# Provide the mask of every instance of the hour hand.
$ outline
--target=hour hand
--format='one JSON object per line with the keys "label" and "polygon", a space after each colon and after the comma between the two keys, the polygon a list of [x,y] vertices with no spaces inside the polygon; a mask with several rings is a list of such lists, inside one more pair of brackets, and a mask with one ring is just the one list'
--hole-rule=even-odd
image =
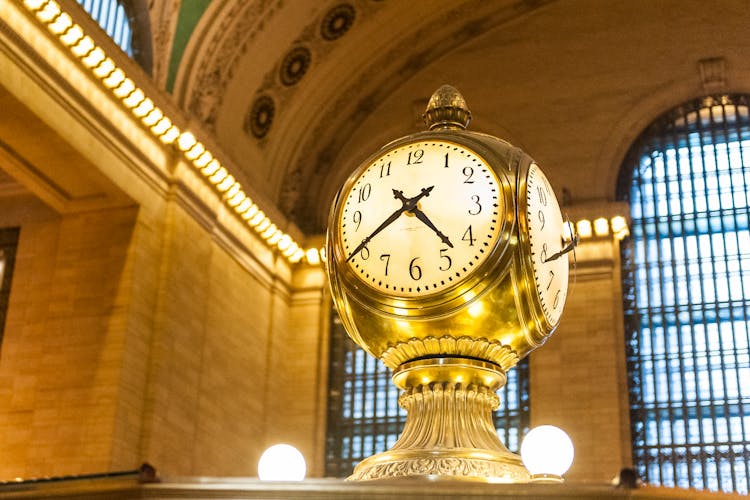
{"label": "hour hand", "polygon": [[554,260],[571,251],[576,247],[579,241],[578,235],[576,234],[571,242],[561,250],[555,253],[548,257],[544,261],[545,263]]}
{"label": "hour hand", "polygon": [[368,236],[364,238],[360,244],[355,248],[346,260],[348,262],[368,244],[372,238],[396,220],[406,209],[406,203],[402,207],[395,211]]}
{"label": "hour hand", "polygon": [[451,249],[454,245],[450,242],[449,238],[440,231],[436,227],[428,217],[419,208],[415,207],[409,211],[412,213],[421,221],[435,232],[444,244],[448,245]]}

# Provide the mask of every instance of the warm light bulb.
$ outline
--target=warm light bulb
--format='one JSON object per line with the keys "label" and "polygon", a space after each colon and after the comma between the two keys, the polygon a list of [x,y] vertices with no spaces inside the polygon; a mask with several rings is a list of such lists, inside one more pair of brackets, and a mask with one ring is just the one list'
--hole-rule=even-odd
{"label": "warm light bulb", "polygon": [[593,220],[594,233],[598,236],[606,236],[609,231],[609,221],[605,218],[601,217]]}
{"label": "warm light bulb", "polygon": [[306,471],[306,464],[303,456],[297,449],[290,445],[286,444],[277,444],[267,449],[262,455],[258,464],[258,475],[261,481],[303,481]]}
{"label": "warm light bulb", "polygon": [[542,425],[531,430],[524,438],[520,450],[523,463],[532,475],[532,480],[539,481],[545,481],[560,482],[564,473],[568,470],[572,463],[574,455],[573,445],[569,437],[563,430],[551,425]]}
{"label": "warm light bulb", "polygon": [[583,238],[587,238],[592,236],[592,226],[590,221],[586,219],[582,219],[577,222],[576,226],[578,234]]}

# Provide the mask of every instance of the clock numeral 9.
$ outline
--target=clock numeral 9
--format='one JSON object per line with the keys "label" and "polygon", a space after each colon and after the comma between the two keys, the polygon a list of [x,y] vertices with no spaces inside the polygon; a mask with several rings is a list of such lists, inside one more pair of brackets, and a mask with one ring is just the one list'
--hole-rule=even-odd
{"label": "clock numeral 9", "polygon": [[540,230],[544,229],[545,223],[545,219],[544,212],[541,210],[539,210],[537,215],[540,223],[541,225]]}
{"label": "clock numeral 9", "polygon": [[370,183],[366,183],[359,189],[358,194],[358,203],[365,201],[370,197],[371,193],[371,185]]}
{"label": "clock numeral 9", "polygon": [[415,263],[419,257],[416,257],[411,260],[409,267],[409,273],[411,278],[416,281],[422,278],[422,271],[420,266],[416,265]]}
{"label": "clock numeral 9", "polygon": [[421,164],[422,162],[422,158],[424,154],[424,152],[421,148],[416,150],[408,153],[407,165],[417,164]]}
{"label": "clock numeral 9", "polygon": [[357,225],[356,226],[355,231],[358,231],[359,228],[362,220],[362,213],[359,211],[355,211],[352,217],[353,222]]}
{"label": "clock numeral 9", "polygon": [[392,255],[388,254],[381,254],[380,256],[380,260],[385,262],[385,271],[384,275],[387,276],[388,274],[388,269],[390,257]]}

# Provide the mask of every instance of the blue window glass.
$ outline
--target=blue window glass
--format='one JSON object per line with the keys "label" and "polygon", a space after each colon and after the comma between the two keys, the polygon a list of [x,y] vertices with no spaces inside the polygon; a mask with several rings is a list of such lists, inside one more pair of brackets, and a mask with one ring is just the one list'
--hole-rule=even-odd
{"label": "blue window glass", "polygon": [[643,480],[668,486],[747,493],[750,482],[750,255],[750,116],[747,96],[713,96],[693,101],[659,117],[636,141],[627,156],[620,175],[619,198],[630,200],[632,220],[632,237],[622,248],[626,342],[634,464]]}
{"label": "blue window glass", "polygon": [[76,0],[115,42],[121,49],[131,57],[133,57],[132,32],[130,21],[123,1],[119,0]]}
{"label": "blue window glass", "polygon": [[[391,381],[391,372],[382,362],[367,354],[348,337],[337,315],[334,311],[331,322],[326,455],[326,475],[330,477],[345,477],[351,474],[357,463],[371,455],[385,451],[394,445],[403,429],[406,418],[406,411],[398,405],[399,391]],[[527,432],[529,423],[528,357],[507,373],[507,385],[499,391],[500,409],[494,413],[494,421],[501,440],[512,451],[519,450],[521,437]]]}

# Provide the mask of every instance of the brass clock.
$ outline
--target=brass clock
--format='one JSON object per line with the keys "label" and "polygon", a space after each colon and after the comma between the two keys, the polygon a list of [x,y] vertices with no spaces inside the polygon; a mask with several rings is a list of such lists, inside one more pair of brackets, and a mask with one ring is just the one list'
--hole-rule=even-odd
{"label": "brass clock", "polygon": [[425,114],[430,130],[399,139],[383,147],[360,165],[341,188],[332,208],[328,232],[328,271],[334,300],[348,334],[362,347],[394,370],[394,383],[405,391],[399,403],[409,410],[406,428],[393,449],[360,462],[352,478],[362,480],[402,476],[439,477],[494,481],[525,481],[529,478],[519,458],[500,444],[490,418],[498,403],[495,391],[506,382],[505,373],[530,351],[541,345],[558,325],[567,294],[568,252],[573,243],[564,239],[562,215],[552,187],[538,165],[519,149],[498,138],[465,130],[471,116],[462,97],[454,88],[445,85],[434,94]]}

